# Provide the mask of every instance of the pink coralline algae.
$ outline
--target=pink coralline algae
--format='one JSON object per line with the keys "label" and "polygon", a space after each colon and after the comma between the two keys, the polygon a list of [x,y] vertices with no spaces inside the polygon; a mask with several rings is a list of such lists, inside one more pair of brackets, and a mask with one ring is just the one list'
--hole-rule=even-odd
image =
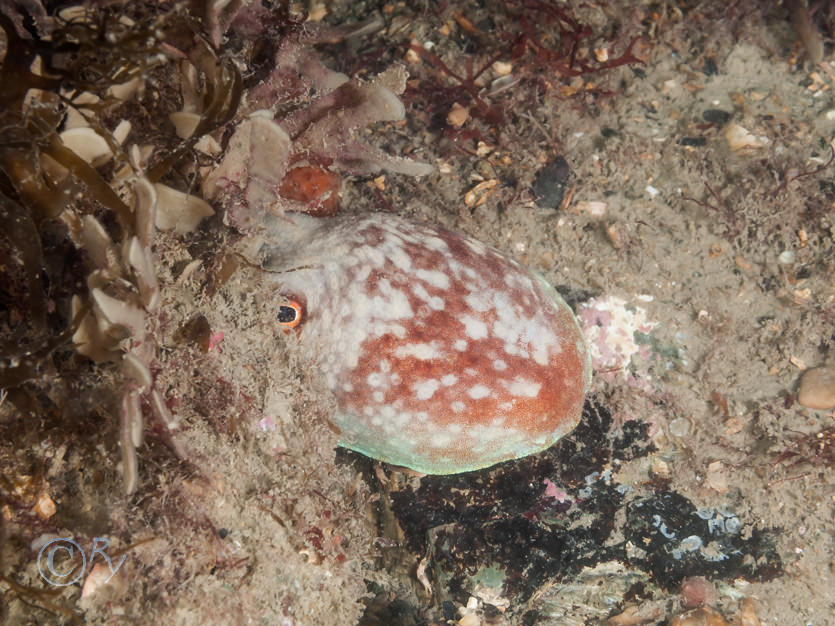
{"label": "pink coralline algae", "polygon": [[637,337],[648,335],[658,326],[658,322],[649,319],[646,312],[643,308],[630,304],[617,296],[606,296],[598,298],[593,298],[582,305],[578,314],[580,324],[588,343],[594,371],[611,383],[618,378],[626,379],[631,385],[652,392],[651,378],[646,366],[634,364],[636,356],[646,361],[652,356],[649,346],[637,343]]}
{"label": "pink coralline algae", "polygon": [[268,228],[270,243],[262,248],[261,259],[274,285],[277,303],[300,303],[305,316],[297,330],[302,346],[312,355],[338,405],[334,421],[341,431],[339,444],[380,460],[436,475],[470,471],[545,450],[578,424],[591,374],[590,356],[573,313],[548,283],[513,260],[471,238],[387,214],[358,217],[320,218],[287,212]]}

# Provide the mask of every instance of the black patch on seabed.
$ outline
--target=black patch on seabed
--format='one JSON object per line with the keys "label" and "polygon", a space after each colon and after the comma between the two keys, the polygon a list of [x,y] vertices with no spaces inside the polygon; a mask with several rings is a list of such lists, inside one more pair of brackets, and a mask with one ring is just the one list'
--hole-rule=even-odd
{"label": "black patch on seabed", "polygon": [[[646,422],[629,421],[614,433],[610,411],[595,402],[587,402],[580,425],[568,436],[543,453],[479,471],[449,476],[428,476],[421,479],[417,490],[407,483],[390,494],[391,507],[405,535],[408,548],[421,558],[430,553],[430,569],[448,597],[463,605],[472,591],[470,579],[485,567],[500,571],[504,576],[503,595],[518,607],[547,581],[568,581],[586,567],[615,559],[648,573],[657,585],[667,590],[676,589],[684,576],[703,575],[716,579],[768,580],[780,574],[783,568],[774,547],[774,531],[758,530],[744,533],[744,520],[731,532],[704,517],[687,498],[669,490],[640,495],[614,481],[605,468],[616,470],[619,464],[654,452]],[[615,514],[625,506],[626,518],[622,541],[606,545],[615,529]],[[545,495],[546,478],[567,494],[563,500]],[[638,548],[627,551],[627,542]]]}
{"label": "black patch on seabed", "polygon": [[627,540],[644,549],[646,557],[631,557],[628,564],[650,572],[663,587],[676,587],[685,576],[703,576],[713,579],[730,579],[741,577],[750,580],[768,580],[782,573],[781,562],[776,552],[774,531],[753,529],[747,539],[742,538],[742,528],[729,529],[728,519],[737,520],[736,516],[725,517],[719,512],[708,511],[709,519],[701,517],[688,499],[674,492],[664,491],[630,502],[627,507],[627,519],[624,533]]}

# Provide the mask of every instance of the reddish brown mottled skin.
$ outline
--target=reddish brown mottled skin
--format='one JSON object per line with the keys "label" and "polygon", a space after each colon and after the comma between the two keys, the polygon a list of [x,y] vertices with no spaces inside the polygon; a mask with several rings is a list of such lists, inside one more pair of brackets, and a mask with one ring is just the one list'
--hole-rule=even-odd
{"label": "reddish brown mottled skin", "polygon": [[339,199],[338,195],[340,183],[339,175],[317,166],[305,165],[291,168],[283,178],[278,193],[283,197],[300,202],[308,207],[307,213],[320,217],[336,215],[339,208]]}
{"label": "reddish brown mottled skin", "polygon": [[342,432],[340,444],[375,458],[428,473],[443,474],[472,470],[543,450],[577,425],[590,375],[589,355],[572,312],[545,281],[509,258],[471,238],[427,225],[383,214],[360,218],[319,219],[299,215],[286,218],[275,230],[295,249],[292,264],[275,255],[267,262],[277,273],[277,293],[304,295],[306,316],[300,327],[301,341],[311,351],[340,408],[335,418]]}

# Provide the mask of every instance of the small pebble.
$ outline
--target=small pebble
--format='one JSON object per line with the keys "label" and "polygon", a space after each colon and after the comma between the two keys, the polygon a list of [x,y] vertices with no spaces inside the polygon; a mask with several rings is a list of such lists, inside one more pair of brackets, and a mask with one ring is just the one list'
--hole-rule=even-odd
{"label": "small pebble", "polygon": [[743,598],[737,620],[739,625],[740,626],[761,626],[761,623],[757,616],[754,601],[750,598]]}
{"label": "small pebble", "polygon": [[706,482],[708,487],[721,494],[727,493],[728,489],[728,480],[724,465],[719,461],[714,461],[708,465],[706,476]]}
{"label": "small pebble", "polygon": [[718,597],[716,589],[712,582],[702,576],[686,577],[681,584],[681,598],[682,606],[687,609],[696,608],[705,605],[710,605],[715,603]]}
{"label": "small pebble", "polygon": [[806,370],[803,374],[800,381],[797,400],[799,404],[807,408],[818,410],[829,410],[835,408],[835,365],[827,365]]}
{"label": "small pebble", "polygon": [[556,209],[560,207],[571,173],[570,164],[562,157],[557,157],[552,161],[544,166],[537,174],[532,186],[532,190],[538,206],[545,208]]}
{"label": "small pebble", "polygon": [[680,438],[686,437],[690,431],[690,422],[685,418],[678,418],[671,421],[669,425],[669,431],[672,436]]}
{"label": "small pebble", "polygon": [[602,201],[578,201],[575,206],[575,210],[580,213],[585,213],[592,217],[599,218],[605,216],[607,209],[607,203]]}
{"label": "small pebble", "polygon": [[450,621],[454,619],[456,614],[455,608],[455,604],[451,601],[448,600],[443,602],[441,606],[444,617],[446,620]]}
{"label": "small pebble", "polygon": [[173,335],[174,341],[179,344],[188,344],[200,347],[204,352],[208,352],[212,333],[210,325],[206,317],[201,314],[196,314],[175,331]]}
{"label": "small pebble", "polygon": [[650,623],[656,623],[659,618],[663,617],[664,613],[663,608],[651,603],[646,603],[639,606],[634,605],[628,607],[620,614],[610,617],[606,622],[606,626],[638,626]]}
{"label": "small pebble", "polygon": [[107,583],[112,574],[104,564],[100,562],[94,565],[86,578],[82,588],[81,597],[85,598],[93,594],[102,586]]}
{"label": "small pebble", "polygon": [[470,613],[465,615],[457,622],[458,626],[480,626],[481,622],[480,618],[475,614]]}
{"label": "small pebble", "polygon": [[497,61],[493,63],[492,68],[495,73],[500,76],[505,76],[511,74],[513,67],[512,63],[507,62],[503,61]]}
{"label": "small pebble", "polygon": [[46,520],[53,516],[56,512],[57,508],[54,502],[48,493],[42,493],[39,497],[35,506],[34,510],[41,519]]}
{"label": "small pebble", "polygon": [[671,472],[668,463],[661,459],[656,459],[650,468],[650,472],[652,476],[663,479],[669,479],[671,476]]}
{"label": "small pebble", "polygon": [[764,138],[755,136],[749,131],[738,124],[732,123],[727,126],[725,132],[725,137],[728,144],[733,151],[748,149],[760,148],[765,146],[768,141]]}
{"label": "small pebble", "polygon": [[720,125],[724,125],[730,121],[732,117],[732,113],[718,109],[707,109],[702,114],[703,119],[708,122]]}
{"label": "small pebble", "polygon": [[609,241],[614,248],[618,250],[622,249],[625,244],[626,237],[623,226],[617,222],[613,222],[608,224],[604,225],[604,231]]}
{"label": "small pebble", "polygon": [[468,110],[456,102],[453,105],[447,116],[447,122],[451,125],[457,128],[461,127],[466,122],[469,117],[469,113]]}
{"label": "small pebble", "polygon": [[795,255],[794,251],[790,250],[784,250],[778,257],[778,261],[780,264],[787,265],[793,264],[795,260]]}
{"label": "small pebble", "polygon": [[703,606],[686,612],[676,616],[669,621],[668,626],[729,626],[729,624],[719,612],[707,606]]}

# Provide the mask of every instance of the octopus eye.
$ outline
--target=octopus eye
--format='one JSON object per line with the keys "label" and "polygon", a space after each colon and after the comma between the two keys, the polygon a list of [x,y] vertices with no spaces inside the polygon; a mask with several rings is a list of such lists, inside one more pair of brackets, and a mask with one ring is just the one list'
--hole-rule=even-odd
{"label": "octopus eye", "polygon": [[278,307],[277,320],[280,325],[286,328],[293,328],[299,325],[302,319],[302,308],[300,304],[294,301],[290,300]]}

